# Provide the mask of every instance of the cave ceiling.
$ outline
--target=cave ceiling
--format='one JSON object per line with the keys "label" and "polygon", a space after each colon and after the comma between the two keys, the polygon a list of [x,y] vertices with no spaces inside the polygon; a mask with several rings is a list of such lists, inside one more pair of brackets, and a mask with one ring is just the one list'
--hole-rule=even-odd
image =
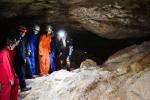
{"label": "cave ceiling", "polygon": [[64,25],[72,27],[76,29],[85,29],[92,32],[97,34],[97,35],[102,37],[114,39],[118,39],[136,37],[140,37],[144,36],[149,35],[150,31],[150,0],[0,0],[0,21],[4,23],[5,23],[5,21],[8,23],[12,21],[13,22],[28,23],[26,24],[37,23],[41,24],[48,23],[52,23],[58,25]]}

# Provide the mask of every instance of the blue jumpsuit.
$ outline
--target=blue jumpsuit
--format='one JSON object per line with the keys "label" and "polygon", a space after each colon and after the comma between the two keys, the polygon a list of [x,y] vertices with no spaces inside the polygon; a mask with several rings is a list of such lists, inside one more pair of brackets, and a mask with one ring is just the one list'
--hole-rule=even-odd
{"label": "blue jumpsuit", "polygon": [[56,50],[55,41],[53,39],[51,42],[51,46],[50,59],[50,66],[51,70],[50,68],[51,73],[55,71],[56,71],[56,66],[55,62],[56,56]]}
{"label": "blue jumpsuit", "polygon": [[37,52],[38,40],[38,36],[34,34],[31,34],[28,38],[29,42],[29,46],[30,46],[31,53],[29,57],[31,64],[31,72],[32,76],[36,74],[37,74]]}

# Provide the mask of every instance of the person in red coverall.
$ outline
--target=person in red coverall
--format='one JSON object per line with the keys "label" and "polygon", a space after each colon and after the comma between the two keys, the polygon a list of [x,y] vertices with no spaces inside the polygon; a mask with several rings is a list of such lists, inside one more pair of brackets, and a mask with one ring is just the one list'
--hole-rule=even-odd
{"label": "person in red coverall", "polygon": [[6,47],[3,48],[0,52],[0,100],[18,100],[18,93],[19,81],[12,66],[13,55],[13,51],[16,45],[18,44],[19,40],[16,40],[16,38],[11,36],[7,38],[6,43]]}

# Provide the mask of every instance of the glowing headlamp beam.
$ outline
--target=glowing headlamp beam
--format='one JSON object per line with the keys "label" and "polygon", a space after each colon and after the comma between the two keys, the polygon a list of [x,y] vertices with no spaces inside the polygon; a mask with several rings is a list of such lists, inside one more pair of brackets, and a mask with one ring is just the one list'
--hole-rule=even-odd
{"label": "glowing headlamp beam", "polygon": [[58,32],[58,35],[60,38],[65,37],[65,31],[61,30]]}

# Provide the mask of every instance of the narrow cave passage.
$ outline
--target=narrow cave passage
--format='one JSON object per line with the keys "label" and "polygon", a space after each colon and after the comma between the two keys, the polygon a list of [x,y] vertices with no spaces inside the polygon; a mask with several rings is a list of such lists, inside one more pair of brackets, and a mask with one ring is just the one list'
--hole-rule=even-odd
{"label": "narrow cave passage", "polygon": [[140,44],[145,41],[150,40],[150,35],[148,36],[143,37],[139,38],[120,39],[107,39],[96,35],[96,34],[86,30],[82,30],[71,29],[71,27],[68,31],[69,34],[73,39],[75,50],[73,57],[74,63],[73,61],[73,66],[77,67],[77,66],[79,67],[81,62],[85,60],[86,59],[92,59],[98,63],[96,64],[103,64],[108,58],[109,57],[113,54],[121,49],[122,49],[135,44]]}

